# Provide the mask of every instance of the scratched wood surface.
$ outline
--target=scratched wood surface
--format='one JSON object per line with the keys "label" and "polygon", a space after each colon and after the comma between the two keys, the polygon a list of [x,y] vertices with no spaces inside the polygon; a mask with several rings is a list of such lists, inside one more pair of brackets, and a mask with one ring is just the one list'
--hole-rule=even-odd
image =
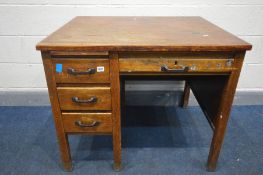
{"label": "scratched wood surface", "polygon": [[224,51],[245,50],[249,50],[253,47],[248,43],[229,33],[200,17],[77,17],[42,41],[35,47],[39,50],[68,50],[75,51],[79,50],[102,51]]}

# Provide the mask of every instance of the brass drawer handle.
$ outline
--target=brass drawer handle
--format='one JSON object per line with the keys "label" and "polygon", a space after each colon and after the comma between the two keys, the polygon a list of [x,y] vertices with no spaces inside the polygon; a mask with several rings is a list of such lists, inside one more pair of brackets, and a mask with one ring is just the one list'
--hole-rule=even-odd
{"label": "brass drawer handle", "polygon": [[87,71],[76,71],[76,70],[72,68],[68,68],[67,70],[68,74],[77,75],[86,75],[95,74],[96,70],[95,68],[88,68]]}
{"label": "brass drawer handle", "polygon": [[98,99],[97,98],[96,96],[92,96],[94,97],[90,97],[90,98],[85,100],[81,100],[77,97],[72,97],[72,101],[76,103],[96,103]]}
{"label": "brass drawer handle", "polygon": [[164,72],[172,72],[176,73],[180,72],[178,73],[182,72],[186,72],[190,69],[189,68],[188,66],[181,66],[178,68],[176,68],[172,69],[167,67],[169,66],[165,65],[162,65],[161,67],[161,71]]}
{"label": "brass drawer handle", "polygon": [[93,121],[89,123],[84,123],[81,121],[75,121],[75,125],[81,127],[93,127],[99,124],[99,122],[97,121]]}

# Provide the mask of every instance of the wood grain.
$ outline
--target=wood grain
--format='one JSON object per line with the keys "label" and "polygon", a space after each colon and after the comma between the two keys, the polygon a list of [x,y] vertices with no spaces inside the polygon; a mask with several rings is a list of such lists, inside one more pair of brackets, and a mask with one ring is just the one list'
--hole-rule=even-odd
{"label": "wood grain", "polygon": [[120,93],[120,81],[118,55],[117,53],[113,52],[111,53],[110,54],[110,70],[111,86],[112,104],[112,108],[113,128],[113,144],[114,162],[114,170],[119,171],[121,170],[121,116]]}
{"label": "wood grain", "polygon": [[95,51],[219,51],[250,50],[252,46],[248,43],[238,38],[200,17],[92,17],[77,17],[39,43],[36,47],[39,50],[48,50]]}
{"label": "wood grain", "polygon": [[207,164],[207,170],[210,171],[215,171],[219,155],[223,142],[226,129],[228,120],[230,115],[232,105],[238,81],[242,67],[245,54],[245,52],[240,52],[236,54],[235,59],[234,65],[240,69],[234,70],[233,70],[226,84],[225,84],[223,93],[220,102],[218,113],[216,114],[215,129],[212,140],[208,159]]}
{"label": "wood grain", "polygon": [[93,52],[89,51],[91,52],[84,51],[80,52],[82,51],[51,51],[50,53],[52,58],[69,57],[88,57],[86,58],[92,57],[90,58],[95,57],[108,58],[108,54],[110,54],[106,51],[102,52],[91,51]]}
{"label": "wood grain", "polygon": [[[159,72],[168,73],[170,72],[162,72],[161,67],[165,65],[170,69],[180,69],[187,66],[188,70],[184,72],[186,73],[201,72],[207,73],[205,72],[230,72],[233,68],[233,66],[227,66],[227,62],[230,60],[224,59],[186,59],[174,58],[176,59],[163,58],[159,59],[155,58],[140,58],[142,59],[135,58],[132,58],[128,59],[120,59],[119,62],[120,72],[123,73],[134,73],[138,72],[145,73],[161,73]],[[233,61],[232,59],[229,61]]]}
{"label": "wood grain", "polygon": [[41,52],[46,78],[49,93],[50,101],[52,107],[53,117],[56,129],[57,136],[59,144],[62,163],[65,171],[72,171],[72,167],[70,150],[68,141],[68,137],[66,133],[64,132],[63,121],[62,122],[60,107],[57,94],[55,78],[53,75],[54,70],[53,70],[51,58],[50,54],[47,52]]}
{"label": "wood grain", "polygon": [[[62,116],[64,127],[65,132],[70,133],[89,133],[91,134],[112,133],[112,120],[111,113],[100,113],[102,112],[96,113],[89,113],[69,112],[64,112],[63,111]],[[80,121],[84,123],[87,122],[97,122],[97,124],[95,126],[91,127],[82,127],[75,125],[77,124],[74,123],[78,121]]]}
{"label": "wood grain", "polygon": [[[55,58],[57,59],[52,59],[55,78],[56,78],[56,83],[108,83],[110,82],[109,73],[109,60],[107,59],[95,59],[89,58],[90,59],[81,58],[77,59],[75,58]],[[68,73],[68,68],[71,68],[79,72],[84,72],[91,68],[95,69],[96,71],[94,74],[78,75],[73,75]],[[56,72],[55,70],[56,64],[62,64],[62,72]],[[98,72],[96,67],[104,67],[104,71],[102,72]]]}
{"label": "wood grain", "polygon": [[166,58],[171,58],[176,59],[174,58],[187,59],[226,59],[233,58],[235,54],[235,52],[233,51],[197,51],[193,52],[177,51],[168,51],[170,52],[164,51],[120,51],[119,53],[118,51],[119,58],[122,59],[126,58],[127,59],[134,58],[132,59],[155,58],[159,59]]}
{"label": "wood grain", "polygon": [[[111,110],[111,94],[110,87],[59,87],[57,88],[59,101],[61,110]],[[97,102],[93,103],[77,103],[72,101],[72,97],[77,97],[81,100],[86,100],[92,98],[90,97],[95,97],[97,98]]]}

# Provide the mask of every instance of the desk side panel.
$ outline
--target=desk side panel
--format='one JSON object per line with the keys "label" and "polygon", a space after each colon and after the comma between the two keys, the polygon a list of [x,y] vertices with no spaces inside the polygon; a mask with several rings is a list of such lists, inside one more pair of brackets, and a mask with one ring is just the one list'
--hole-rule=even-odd
{"label": "desk side panel", "polygon": [[214,76],[198,77],[192,78],[188,81],[190,85],[192,91],[195,97],[208,120],[209,123],[214,130],[216,122],[216,117],[219,110],[220,102],[224,89],[224,87],[229,77],[228,75],[223,75],[221,76]]}
{"label": "desk side panel", "polygon": [[57,136],[59,144],[61,157],[64,169],[67,171],[72,171],[72,167],[70,150],[68,141],[68,137],[64,130],[60,107],[56,88],[56,84],[53,67],[52,64],[51,56],[49,52],[41,52],[42,56],[43,63],[45,71],[46,79],[49,93],[50,101],[52,109],[54,122],[55,124]]}

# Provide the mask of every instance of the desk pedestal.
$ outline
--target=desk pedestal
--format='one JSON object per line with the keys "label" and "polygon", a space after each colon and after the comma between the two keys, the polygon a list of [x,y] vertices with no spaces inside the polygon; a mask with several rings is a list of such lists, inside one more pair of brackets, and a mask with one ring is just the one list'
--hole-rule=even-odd
{"label": "desk pedestal", "polygon": [[[67,134],[107,134],[112,135],[113,142],[114,164],[114,170],[121,170],[121,97],[120,76],[122,75],[135,79],[153,79],[186,80],[182,101],[182,107],[187,107],[190,89],[191,89],[206,117],[213,131],[213,137],[207,163],[207,171],[214,171],[216,166],[222,144],[234,96],[245,53],[245,52],[173,52],[102,52],[76,52],[42,51],[42,55],[52,108],[63,165],[66,171],[72,171],[70,151]],[[58,66],[62,67],[61,71]]]}

